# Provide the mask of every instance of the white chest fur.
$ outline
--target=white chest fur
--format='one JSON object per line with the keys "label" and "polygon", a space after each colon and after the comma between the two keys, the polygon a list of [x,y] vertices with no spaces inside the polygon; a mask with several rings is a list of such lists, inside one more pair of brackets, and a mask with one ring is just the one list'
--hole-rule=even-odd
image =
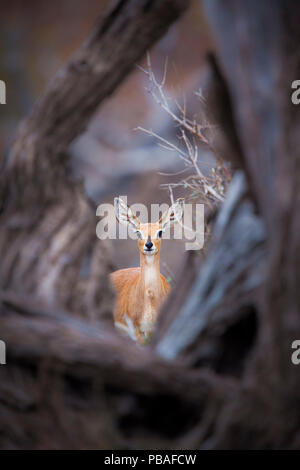
{"label": "white chest fur", "polygon": [[154,262],[154,258],[153,256],[149,256],[145,264],[144,271],[144,277],[145,287],[146,289],[157,290],[155,289],[159,286],[160,280],[160,274],[155,263]]}
{"label": "white chest fur", "polygon": [[149,335],[153,331],[154,325],[156,321],[158,310],[158,306],[160,293],[161,283],[160,272],[158,266],[154,263],[154,258],[149,256],[145,264],[144,269],[144,279],[145,287],[144,306],[143,319],[141,323],[141,329],[145,335]]}

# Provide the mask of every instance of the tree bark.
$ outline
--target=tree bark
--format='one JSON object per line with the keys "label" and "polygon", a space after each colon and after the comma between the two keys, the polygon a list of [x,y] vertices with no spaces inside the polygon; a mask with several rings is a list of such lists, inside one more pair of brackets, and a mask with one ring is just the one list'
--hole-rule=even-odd
{"label": "tree bark", "polygon": [[196,276],[186,299],[165,327],[163,319],[161,331],[166,333],[157,337],[156,349],[165,357],[173,358],[183,356],[189,365],[200,366],[207,365],[219,373],[239,377],[240,385],[235,399],[225,405],[217,424],[222,423],[215,435],[214,447],[231,448],[244,448],[297,447],[299,443],[299,410],[296,391],[299,387],[299,373],[291,361],[291,343],[300,336],[300,317],[299,270],[300,242],[299,238],[300,176],[299,128],[300,118],[298,108],[291,103],[291,83],[300,73],[300,60],[296,48],[300,37],[295,18],[300,14],[299,5],[292,1],[260,2],[256,9],[250,1],[241,2],[205,1],[206,10],[216,37],[221,73],[226,84],[233,112],[232,126],[228,139],[232,142],[232,134],[238,136],[237,154],[232,157],[246,171],[250,188],[250,196],[256,205],[236,197],[231,209],[231,217],[226,221],[226,212],[236,185],[236,178],[214,229],[214,237],[207,261]]}
{"label": "tree bark", "polygon": [[[89,325],[80,319],[76,320],[70,312],[48,310],[31,299],[10,293],[1,293],[2,306],[1,335],[8,346],[8,367],[1,368],[0,395],[1,403],[0,448],[96,449],[132,448],[169,448],[191,446],[186,434],[190,432],[198,420],[210,410],[209,416],[217,414],[226,395],[230,395],[234,389],[234,382],[230,380],[220,382],[215,374],[204,371],[189,371],[179,363],[170,364],[127,339],[120,337],[108,328]],[[205,421],[203,430],[209,425]]]}
{"label": "tree bark", "polygon": [[[83,286],[77,283],[83,257],[79,254],[75,275],[66,271],[67,260],[61,253],[76,257],[68,247],[74,227],[78,229],[74,251],[81,254],[95,244],[92,240],[93,219],[91,209],[78,186],[74,188],[66,173],[66,147],[73,135],[72,130],[58,132],[58,148],[52,135],[56,123],[60,127],[74,109],[68,105],[63,112],[64,98],[56,104],[57,114],[45,97],[24,126],[13,150],[3,189],[7,204],[1,216],[1,227],[5,221],[11,232],[9,246],[7,231],[2,230],[0,242],[5,254],[1,268],[2,287],[32,293],[30,298],[6,291],[1,292],[1,338],[7,342],[9,367],[1,368],[0,394],[2,410],[1,448],[67,448],[300,448],[298,392],[300,377],[296,366],[291,363],[291,343],[300,337],[299,255],[300,193],[299,111],[290,101],[290,85],[300,71],[299,55],[296,49],[299,43],[299,4],[291,1],[261,1],[258,6],[247,0],[206,0],[205,7],[216,39],[220,77],[231,110],[230,129],[223,128],[229,134],[230,145],[238,151],[235,160],[244,171],[236,174],[226,200],[214,225],[212,244],[201,268],[190,253],[180,281],[162,312],[158,334],[150,346],[143,349],[118,336],[102,323],[91,326],[73,316],[78,309],[78,289],[85,293],[96,285],[88,275]],[[99,29],[100,36],[122,34],[124,6],[136,7],[129,11],[139,18],[174,4],[179,14],[185,2],[119,2],[117,7]],[[41,307],[39,297],[59,297],[59,289],[53,279],[59,279],[69,296],[59,303],[61,308]],[[103,277],[102,292],[106,292],[109,257],[101,244],[101,269],[94,263],[94,279]],[[85,123],[92,112],[93,96],[86,91],[76,105],[82,106]],[[57,209],[55,222],[50,223],[47,216],[35,228],[32,213],[34,208],[36,218],[49,207]],[[73,220],[53,191],[54,186],[70,203]],[[96,312],[89,295],[83,295],[81,302],[83,310]],[[125,49],[118,43],[123,52],[122,60],[134,61],[129,42]],[[39,122],[47,113],[48,105],[51,125],[41,125],[43,138],[39,138]],[[30,242],[32,235],[41,242],[36,260]],[[83,48],[91,46],[91,57],[95,57],[94,44],[98,36],[92,35]],[[64,83],[64,72],[52,86],[60,89]],[[83,128],[72,115],[72,126],[80,132]],[[41,272],[50,270],[51,277],[41,281]],[[157,36],[146,33],[148,47]],[[98,301],[109,313],[111,302]],[[112,60],[111,73],[120,66]],[[110,57],[106,43],[103,58]],[[43,181],[49,172],[49,183]],[[219,116],[227,116],[221,108]],[[63,228],[60,237],[57,227]],[[83,235],[85,226],[89,235]]]}
{"label": "tree bark", "polygon": [[144,54],[188,6],[189,1],[177,0],[150,1],[146,0],[119,0],[109,2],[108,8],[103,12],[91,33],[65,66],[51,82],[45,94],[22,124],[0,181],[0,189],[2,209],[0,217],[1,232],[0,237],[0,250],[3,255],[0,271],[1,284],[3,288],[29,293],[49,304],[54,303],[93,320],[111,316],[112,294],[107,278],[108,272],[112,271],[108,244],[96,238],[95,230],[96,224],[95,209],[85,195],[81,183],[73,179],[70,169],[68,146],[85,129],[101,102],[111,94]]}

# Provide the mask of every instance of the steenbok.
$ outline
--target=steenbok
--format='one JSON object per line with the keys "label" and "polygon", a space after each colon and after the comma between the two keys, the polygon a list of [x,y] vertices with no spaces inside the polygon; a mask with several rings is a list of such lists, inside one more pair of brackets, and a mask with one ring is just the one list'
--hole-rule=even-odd
{"label": "steenbok", "polygon": [[127,225],[136,232],[138,239],[138,247],[140,255],[140,267],[123,269],[113,272],[110,276],[117,295],[114,316],[115,326],[124,331],[130,336],[141,344],[145,344],[150,338],[153,333],[157,319],[160,306],[168,294],[170,287],[165,278],[160,272],[159,259],[163,232],[176,222],[182,220],[183,210],[183,203],[180,199],[172,205],[156,223],[148,223],[142,224],[133,212],[121,198],[115,198],[116,217],[120,224]]}

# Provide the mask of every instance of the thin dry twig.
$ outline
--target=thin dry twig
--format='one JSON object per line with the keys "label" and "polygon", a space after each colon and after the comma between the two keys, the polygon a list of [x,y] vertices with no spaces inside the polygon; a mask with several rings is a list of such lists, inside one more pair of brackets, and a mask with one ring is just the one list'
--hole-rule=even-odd
{"label": "thin dry twig", "polygon": [[[150,86],[148,90],[155,102],[169,115],[180,130],[178,140],[178,144],[173,143],[151,130],[140,127],[135,128],[154,138],[158,141],[159,146],[165,150],[175,152],[184,163],[185,168],[172,175],[177,175],[186,171],[192,168],[193,174],[177,183],[167,184],[161,185],[169,190],[180,186],[190,190],[192,199],[200,199],[201,201],[210,205],[222,203],[225,197],[226,190],[231,178],[230,172],[221,159],[216,153],[209,139],[204,135],[203,131],[210,128],[215,127],[207,122],[199,124],[195,119],[191,120],[187,116],[186,104],[185,99],[182,107],[175,99],[175,107],[177,112],[173,110],[172,102],[167,96],[164,90],[167,74],[167,59],[165,63],[162,80],[158,81],[152,69],[151,59],[149,54],[147,54],[147,69],[139,67],[148,77]],[[204,145],[210,152],[215,157],[216,165],[212,167],[208,175],[204,175],[200,169],[198,160],[199,154],[199,144]],[[200,90],[194,94],[203,102],[203,97]]]}

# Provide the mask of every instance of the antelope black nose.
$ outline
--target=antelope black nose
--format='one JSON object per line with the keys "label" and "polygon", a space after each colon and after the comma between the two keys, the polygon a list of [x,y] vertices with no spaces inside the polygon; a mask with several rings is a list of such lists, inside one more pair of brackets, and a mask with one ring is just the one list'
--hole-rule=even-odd
{"label": "antelope black nose", "polygon": [[153,244],[151,241],[150,235],[149,237],[148,235],[147,243],[145,245],[148,250],[150,250],[152,248]]}

